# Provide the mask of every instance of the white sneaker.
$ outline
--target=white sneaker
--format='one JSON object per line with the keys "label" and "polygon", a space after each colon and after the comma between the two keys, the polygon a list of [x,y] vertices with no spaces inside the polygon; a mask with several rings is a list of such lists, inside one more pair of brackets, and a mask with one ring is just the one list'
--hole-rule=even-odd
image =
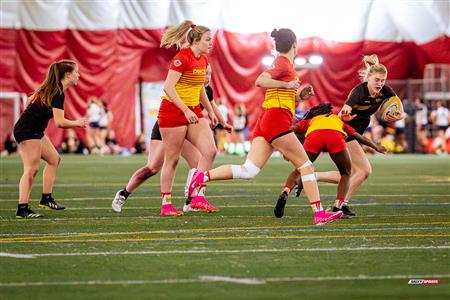
{"label": "white sneaker", "polygon": [[125,203],[127,199],[126,197],[121,194],[121,193],[123,190],[122,189],[117,192],[113,201],[112,202],[112,209],[116,212],[121,212],[122,208],[122,207]]}

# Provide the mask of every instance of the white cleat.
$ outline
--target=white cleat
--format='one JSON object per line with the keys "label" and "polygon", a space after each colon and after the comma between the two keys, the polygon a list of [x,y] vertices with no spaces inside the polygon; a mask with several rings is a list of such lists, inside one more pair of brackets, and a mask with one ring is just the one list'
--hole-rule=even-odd
{"label": "white cleat", "polygon": [[195,212],[200,210],[198,209],[194,209],[189,205],[191,204],[184,204],[183,208],[183,212],[187,213],[188,212]]}
{"label": "white cleat", "polygon": [[189,170],[186,183],[184,190],[185,198],[189,197],[189,185],[196,170],[196,168],[193,168]]}
{"label": "white cleat", "polygon": [[125,203],[127,199],[126,197],[121,194],[122,190],[119,190],[116,194],[114,199],[112,202],[112,208],[115,212],[120,213],[122,209],[122,208]]}

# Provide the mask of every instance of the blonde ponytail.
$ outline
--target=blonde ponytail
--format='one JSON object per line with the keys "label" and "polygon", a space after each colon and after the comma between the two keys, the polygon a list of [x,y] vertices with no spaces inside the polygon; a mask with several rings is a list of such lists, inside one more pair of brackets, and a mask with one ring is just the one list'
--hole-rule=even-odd
{"label": "blonde ponytail", "polygon": [[387,74],[387,70],[385,66],[384,65],[379,63],[379,60],[377,55],[373,54],[374,55],[364,56],[363,61],[364,65],[364,69],[359,70],[359,75],[362,81],[365,82],[367,81],[369,76],[375,73]]}
{"label": "blonde ponytail", "polygon": [[181,49],[183,42],[188,42],[191,46],[195,41],[199,41],[204,33],[211,30],[204,26],[199,25],[199,26],[195,25],[191,20],[187,20],[177,25],[169,28],[164,34],[161,39],[160,47],[169,48],[176,45],[177,49]]}

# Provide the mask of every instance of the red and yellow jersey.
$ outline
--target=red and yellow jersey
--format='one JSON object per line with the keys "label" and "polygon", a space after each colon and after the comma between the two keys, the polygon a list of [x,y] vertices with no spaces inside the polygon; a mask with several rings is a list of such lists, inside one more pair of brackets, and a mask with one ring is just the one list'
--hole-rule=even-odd
{"label": "red and yellow jersey", "polygon": [[[295,104],[295,100],[297,89],[293,88],[289,89],[283,88],[268,88],[266,91],[265,98],[262,106],[264,109],[275,108],[283,108],[289,110],[294,116]],[[287,57],[283,56],[278,56],[275,60],[272,67],[266,70],[272,77],[272,79],[277,80],[288,82],[299,79],[296,73],[292,64]]]}
{"label": "red and yellow jersey", "polygon": [[[208,59],[204,54],[196,58],[190,47],[179,51],[174,57],[170,66],[170,69],[182,74],[175,86],[176,92],[184,103],[188,106],[196,106],[200,104],[200,92],[204,84],[206,76],[206,71],[208,63]],[[172,100],[165,94],[162,98],[172,102]]]}
{"label": "red and yellow jersey", "polygon": [[352,135],[356,132],[352,127],[343,122],[339,117],[333,114],[328,115],[319,115],[311,119],[307,120],[302,120],[295,125],[299,128],[295,131],[298,133],[305,133],[305,138],[314,131],[319,130],[334,130],[342,133],[346,138],[348,135]]}

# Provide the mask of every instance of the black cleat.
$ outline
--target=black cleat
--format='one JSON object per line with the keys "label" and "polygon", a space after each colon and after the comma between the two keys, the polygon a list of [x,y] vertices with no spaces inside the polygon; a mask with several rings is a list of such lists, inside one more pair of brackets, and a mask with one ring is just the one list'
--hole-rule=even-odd
{"label": "black cleat", "polygon": [[50,197],[50,198],[41,199],[39,206],[40,208],[58,210],[63,210],[66,208],[56,203],[53,198]]}
{"label": "black cleat", "polygon": [[283,191],[280,195],[277,201],[276,205],[274,209],[274,215],[279,218],[283,217],[284,213],[284,209],[288,198],[288,193],[285,191]]}
{"label": "black cleat", "polygon": [[345,205],[340,209],[336,207],[333,207],[333,212],[342,211],[343,213],[342,218],[350,218],[356,215],[355,213],[351,212],[348,206]]}
{"label": "black cleat", "polygon": [[16,213],[16,219],[33,218],[39,218],[43,216],[32,211],[28,206],[21,207],[19,204],[19,206]]}
{"label": "black cleat", "polygon": [[295,188],[295,193],[296,197],[299,197],[303,189],[303,185],[301,181],[301,179],[297,184]]}

